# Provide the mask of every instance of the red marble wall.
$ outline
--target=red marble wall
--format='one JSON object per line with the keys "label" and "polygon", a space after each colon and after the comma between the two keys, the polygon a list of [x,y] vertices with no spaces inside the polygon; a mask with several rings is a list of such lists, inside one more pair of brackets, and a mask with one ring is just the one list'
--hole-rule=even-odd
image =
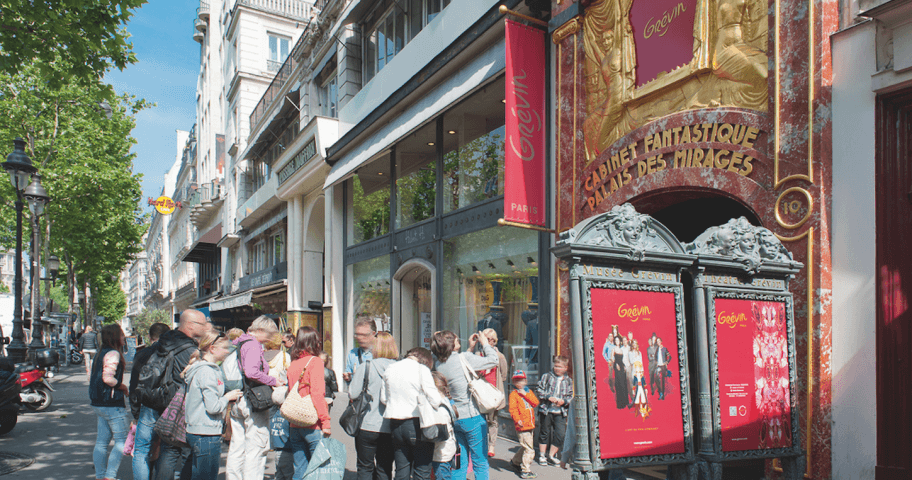
{"label": "red marble wall", "polygon": [[[581,23],[578,16],[553,33],[555,58],[553,97],[555,103],[556,198],[557,232],[565,231],[587,217],[610,210],[613,206],[628,202],[647,212],[655,201],[668,202],[668,195],[658,200],[662,193],[710,192],[736,200],[754,212],[765,226],[774,232],[805,267],[789,285],[796,299],[795,319],[799,369],[798,384],[802,447],[807,450],[807,478],[831,478],[830,438],[832,319],[831,310],[830,196],[831,182],[831,136],[830,95],[831,65],[828,37],[837,27],[837,4],[832,1],[771,0],[769,23],[769,112],[758,112],[733,108],[694,110],[667,115],[631,131],[590,163],[584,156],[582,124],[586,117]],[[760,132],[753,146],[738,149],[753,157],[751,173],[746,176],[726,168],[673,166],[674,151],[683,148],[679,145],[644,152],[642,139],[654,133],[700,123],[733,123],[757,128]],[[586,187],[586,178],[612,155],[637,139],[640,143],[628,164],[633,179],[608,195],[593,209],[587,198],[593,195]],[[570,346],[568,272],[559,264],[555,270],[557,350],[567,353]],[[668,168],[639,177],[636,166],[637,162],[662,153]],[[689,145],[685,148],[732,149],[731,145],[712,141]],[[552,16],[570,7],[570,1],[553,2]]]}

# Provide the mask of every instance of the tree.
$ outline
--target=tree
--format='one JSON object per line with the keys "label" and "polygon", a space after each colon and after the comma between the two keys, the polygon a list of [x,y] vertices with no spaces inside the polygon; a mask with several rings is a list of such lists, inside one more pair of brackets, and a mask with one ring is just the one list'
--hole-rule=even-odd
{"label": "tree", "polygon": [[106,71],[113,67],[121,69],[137,61],[125,25],[133,15],[134,10],[144,4],[147,0],[44,0],[40,2],[29,0],[4,0],[0,10],[0,72],[13,76],[24,65],[38,64],[39,74],[54,88],[85,79],[94,80],[102,77]]}
{"label": "tree", "polygon": [[162,323],[171,326],[173,322],[173,318],[171,312],[166,310],[145,309],[132,320],[133,331],[135,335],[149,341],[148,332],[152,324],[157,323]]}
{"label": "tree", "polygon": [[[130,133],[135,124],[134,114],[150,105],[146,102],[129,95],[110,97],[110,118],[98,105],[107,98],[108,87],[98,82],[79,82],[52,88],[42,78],[40,65],[28,65],[15,75],[0,73],[0,109],[4,114],[0,119],[0,145],[11,146],[13,137],[24,137],[28,143],[27,152],[37,167],[51,199],[41,220],[50,252],[63,258],[71,305],[77,289],[91,288],[90,319],[96,311],[115,321],[122,317],[119,288],[110,288],[112,280],[141,249],[141,237],[146,227],[139,204],[141,198],[140,175],[133,173],[131,147],[135,142]],[[12,204],[16,197],[9,182],[0,182],[0,230],[0,243],[11,245],[15,234],[15,215]],[[28,225],[28,210],[23,221]]]}

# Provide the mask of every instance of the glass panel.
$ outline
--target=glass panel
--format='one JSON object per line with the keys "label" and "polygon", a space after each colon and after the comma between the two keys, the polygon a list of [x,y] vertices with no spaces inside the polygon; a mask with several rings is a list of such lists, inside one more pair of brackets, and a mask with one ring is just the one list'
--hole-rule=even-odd
{"label": "glass panel", "polygon": [[377,41],[376,32],[372,32],[365,44],[365,52],[364,81],[365,85],[371,80],[375,72],[377,56],[378,56],[377,49]]}
{"label": "glass panel", "polygon": [[385,66],[386,60],[386,44],[387,46],[386,36],[385,21],[381,21],[378,25],[376,33],[377,45],[377,50],[378,54],[377,59],[377,71],[379,72]]}
{"label": "glass panel", "polygon": [[278,38],[270,35],[268,38],[269,42],[270,60],[277,60],[278,56],[278,48],[277,41],[278,43]]}
{"label": "glass panel", "polygon": [[282,234],[274,236],[274,264],[281,263],[285,261],[285,255],[284,240]]}
{"label": "glass panel", "polygon": [[409,22],[410,22],[408,38],[410,42],[421,30],[423,26],[423,0],[409,0]]}
{"label": "glass panel", "polygon": [[430,23],[437,15],[440,12],[441,8],[440,4],[440,0],[426,0],[427,6],[427,22],[425,23]]}
{"label": "glass panel", "polygon": [[497,347],[506,357],[511,369],[524,369],[530,377],[529,383],[537,382],[538,366],[537,342],[538,336],[538,234],[533,231],[495,227],[443,241],[443,314],[439,329],[454,331],[464,345],[472,333],[489,328],[494,329],[498,337]]}
{"label": "glass panel", "polygon": [[467,99],[445,114],[443,130],[444,164],[444,213],[468,206],[504,193],[504,166],[505,120],[503,99],[505,86],[503,76]]}
{"label": "glass panel", "polygon": [[289,50],[289,40],[284,38],[280,39],[280,56],[279,61],[282,62],[287,58]]}
{"label": "glass panel", "polygon": [[392,59],[396,53],[394,41],[395,31],[395,16],[391,10],[386,19],[386,58],[387,65]]}
{"label": "glass panel", "polygon": [[409,271],[401,278],[400,283],[399,315],[393,332],[400,345],[400,351],[404,352],[415,346],[430,348],[430,341],[434,329],[432,311],[432,298],[433,293],[431,272],[421,267],[416,267]]}
{"label": "glass panel", "polygon": [[395,19],[396,17],[395,28],[395,54],[398,54],[404,46],[406,41],[405,34],[405,15],[402,9],[396,8],[394,11],[396,12]]}
{"label": "glass panel", "polygon": [[378,330],[391,331],[390,317],[391,313],[390,258],[387,254],[380,257],[357,263],[352,265],[353,310],[356,322],[362,318],[373,319],[378,325]]}
{"label": "glass panel", "polygon": [[385,156],[358,169],[350,184],[352,197],[351,210],[353,217],[353,223],[349,240],[351,245],[359,243],[389,233],[390,205],[390,168],[389,155]]}
{"label": "glass panel", "polygon": [[435,132],[436,122],[431,122],[410,135],[397,145],[396,150],[397,178],[396,183],[398,192],[397,203],[397,228],[403,228],[431,217],[435,215],[436,195],[436,159]]}

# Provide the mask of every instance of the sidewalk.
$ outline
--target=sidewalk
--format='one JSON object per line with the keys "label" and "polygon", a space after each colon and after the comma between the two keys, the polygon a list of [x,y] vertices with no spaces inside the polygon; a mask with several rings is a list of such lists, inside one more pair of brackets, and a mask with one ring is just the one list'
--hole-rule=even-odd
{"label": "sidewalk", "polygon": [[[18,478],[32,480],[94,480],[92,456],[96,435],[97,419],[88,401],[88,380],[82,367],[70,366],[62,369],[51,381],[55,389],[53,405],[45,412],[34,413],[23,409],[16,427],[7,435],[0,437],[0,474],[9,479]],[[518,443],[501,438],[495,448],[496,456],[490,459],[490,479],[495,480],[511,480],[519,478],[510,467],[509,461],[518,449]],[[345,434],[338,422],[347,400],[347,394],[339,394],[331,413],[333,436],[344,444],[348,453],[345,480],[355,480],[356,460],[353,438]],[[13,453],[34,457],[34,463],[23,469],[8,473],[7,464],[1,456],[5,453]],[[540,479],[571,479],[571,471],[554,466],[543,467],[533,463],[533,469]],[[649,480],[666,478],[661,469],[638,469],[628,475],[635,480]],[[132,457],[124,457],[118,475],[119,480],[132,480]],[[274,480],[275,468],[275,454],[270,452],[265,479]],[[225,478],[225,461],[227,454],[227,445],[223,445],[220,479]]]}

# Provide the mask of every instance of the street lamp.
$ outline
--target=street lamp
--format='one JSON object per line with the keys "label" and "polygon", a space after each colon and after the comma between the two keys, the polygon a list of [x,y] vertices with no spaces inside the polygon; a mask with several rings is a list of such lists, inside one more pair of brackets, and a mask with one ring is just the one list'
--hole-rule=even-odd
{"label": "street lamp", "polygon": [[14,141],[14,151],[7,156],[7,161],[2,163],[2,167],[10,174],[10,179],[17,196],[15,203],[16,215],[16,243],[15,258],[14,303],[12,341],[7,348],[10,359],[15,363],[21,363],[26,359],[27,348],[23,340],[24,334],[22,327],[22,224],[23,196],[22,192],[30,175],[37,172],[37,168],[32,164],[31,160],[25,152],[25,141],[17,137]]}
{"label": "street lamp", "polygon": [[28,357],[33,360],[36,351],[46,348],[43,339],[44,322],[39,314],[40,277],[39,250],[40,237],[39,226],[39,219],[44,213],[45,207],[50,200],[46,190],[41,184],[41,176],[35,173],[32,177],[32,182],[26,189],[23,195],[27,200],[31,214],[32,237],[30,258],[31,266],[31,297],[32,340],[29,346]]}

